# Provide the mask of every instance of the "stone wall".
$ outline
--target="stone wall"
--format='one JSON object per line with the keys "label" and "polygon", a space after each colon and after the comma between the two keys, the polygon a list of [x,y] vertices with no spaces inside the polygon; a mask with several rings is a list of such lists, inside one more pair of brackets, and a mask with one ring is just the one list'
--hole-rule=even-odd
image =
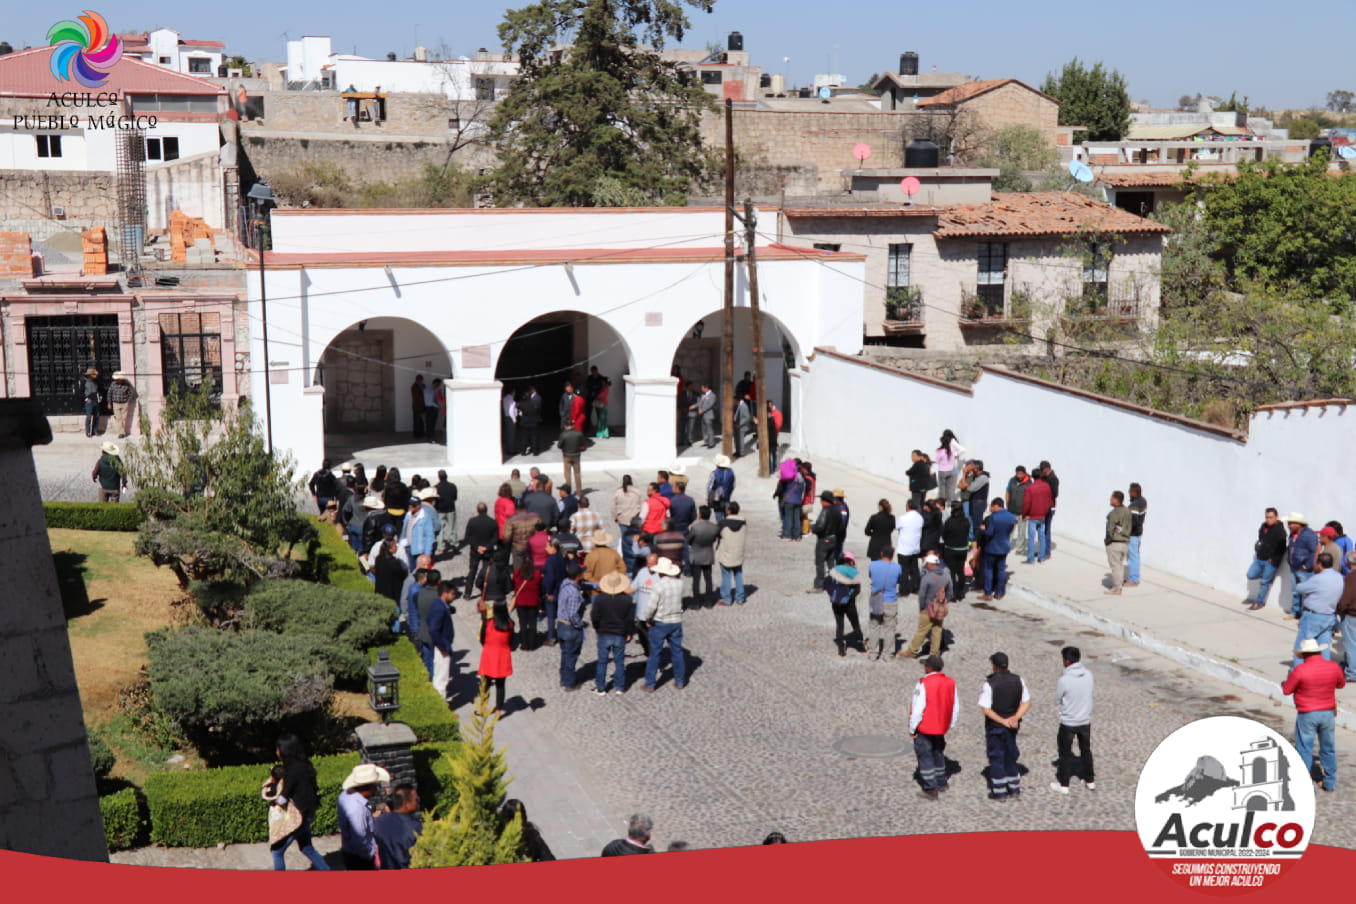
{"label": "stone wall", "polygon": [[977,126],[986,134],[997,131],[1008,125],[1021,125],[1038,130],[1049,147],[1056,146],[1057,136],[1058,104],[1045,96],[1012,82],[1001,87],[979,95],[962,103],[961,109],[972,112],[976,119]]}
{"label": "stone wall", "polygon": [[390,181],[420,174],[427,164],[442,165],[447,157],[448,144],[437,140],[374,140],[336,136],[332,139],[323,139],[252,135],[247,131],[241,131],[242,150],[257,176],[270,181],[278,174],[290,171],[309,161],[332,163],[346,170],[352,178],[362,181]]}
{"label": "stone wall", "polygon": [[[339,91],[269,91],[264,94],[264,118],[242,124],[242,133],[247,134],[254,128],[260,127],[273,131],[324,132],[365,136],[387,133],[402,136],[426,136],[432,138],[448,137],[450,119],[471,116],[472,110],[485,106],[470,102],[459,102],[439,94],[389,93],[385,99],[385,119],[378,123],[360,121],[356,125],[348,119],[348,102]],[[371,101],[358,101],[367,105]]]}
{"label": "stone wall", "polygon": [[29,219],[48,215],[54,206],[64,207],[66,217],[79,225],[57,220],[58,231],[79,231],[95,224],[114,224],[116,215],[116,195],[114,174],[110,172],[93,172],[58,170],[26,170],[22,171],[0,171],[0,220]]}
{"label": "stone wall", "polygon": [[0,554],[7,563],[7,591],[0,603],[0,849],[78,860],[107,861],[107,851],[71,650],[30,446],[51,442],[51,434],[37,404],[27,400],[0,400],[0,469],[7,477],[0,485]]}

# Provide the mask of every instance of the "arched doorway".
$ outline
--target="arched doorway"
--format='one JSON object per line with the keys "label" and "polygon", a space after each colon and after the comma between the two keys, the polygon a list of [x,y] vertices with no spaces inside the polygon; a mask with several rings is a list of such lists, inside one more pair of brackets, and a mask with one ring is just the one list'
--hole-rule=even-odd
{"label": "arched doorway", "polygon": [[391,445],[415,439],[410,387],[419,374],[429,386],[435,378],[449,379],[452,374],[451,359],[442,340],[417,322],[398,317],[376,317],[357,322],[337,335],[326,348],[314,375],[317,384],[325,386],[324,421],[328,450],[334,445],[332,438],[339,439],[338,446],[350,447],[349,437],[362,436],[364,445]]}
{"label": "arched doorway", "polygon": [[[567,381],[582,395],[590,395],[590,387],[597,389],[599,379],[610,380],[607,410],[608,439],[625,436],[625,376],[632,372],[633,362],[629,345],[617,331],[601,318],[575,311],[559,311],[537,317],[518,328],[504,345],[496,362],[495,379],[503,384],[503,389],[521,400],[533,386],[542,399],[542,423],[539,440],[542,449],[550,448],[560,433],[559,403]],[[597,412],[590,405],[584,433],[591,438],[599,432]],[[526,436],[519,430],[511,449],[505,449],[505,460],[523,452]],[[597,369],[596,377],[590,382],[593,367]],[[541,449],[533,448],[533,455],[540,454]]]}
{"label": "arched doorway", "polygon": [[[723,399],[722,345],[724,317],[723,311],[713,311],[688,328],[674,355],[671,374],[680,379],[679,404],[681,409],[684,384],[690,381],[697,385],[707,381],[719,398]],[[768,386],[754,390],[758,398],[771,400],[783,413],[783,433],[791,429],[793,405],[790,371],[803,363],[798,344],[790,333],[776,317],[763,311],[761,315],[764,380]],[[735,309],[733,318],[734,376],[737,387],[743,379],[753,379],[756,371],[753,355],[752,311],[745,307]],[[683,436],[681,410],[679,415],[679,441]],[[722,417],[718,414],[715,422],[719,431]]]}
{"label": "arched doorway", "polygon": [[1269,809],[1270,804],[1266,797],[1260,794],[1257,794],[1250,797],[1246,802],[1246,810],[1251,811],[1265,811]]}

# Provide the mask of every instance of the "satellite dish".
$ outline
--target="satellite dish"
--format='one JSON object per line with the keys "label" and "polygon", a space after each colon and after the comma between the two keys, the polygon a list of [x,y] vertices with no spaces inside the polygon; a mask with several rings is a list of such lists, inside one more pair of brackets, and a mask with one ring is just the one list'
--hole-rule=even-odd
{"label": "satellite dish", "polygon": [[832,97],[832,89],[828,86],[822,86],[818,92],[818,97],[822,99],[827,100]]}
{"label": "satellite dish", "polygon": [[907,196],[912,196],[920,191],[921,187],[921,182],[915,177],[909,176],[901,180],[900,185],[902,192]]}
{"label": "satellite dish", "polygon": [[860,162],[864,162],[871,156],[872,151],[869,145],[865,143],[858,143],[853,150],[853,156]]}
{"label": "satellite dish", "polygon": [[1349,160],[1356,159],[1356,146],[1350,145],[1343,145],[1338,147],[1337,153],[1341,158]]}
{"label": "satellite dish", "polygon": [[1069,163],[1068,169],[1073,178],[1079,182],[1088,183],[1094,181],[1095,177],[1090,168],[1079,160],[1074,160]]}

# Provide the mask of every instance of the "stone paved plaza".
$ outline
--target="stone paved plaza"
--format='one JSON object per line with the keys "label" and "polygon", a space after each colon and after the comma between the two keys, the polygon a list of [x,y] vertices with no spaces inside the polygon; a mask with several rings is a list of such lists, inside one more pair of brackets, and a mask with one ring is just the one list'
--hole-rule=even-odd
{"label": "stone paved plaza", "polygon": [[[690,610],[683,622],[691,685],[679,692],[666,671],[655,694],[640,692],[644,663],[637,643],[628,645],[626,696],[600,698],[589,692],[596,658],[595,634],[589,629],[579,664],[580,691],[567,695],[558,688],[558,647],[515,653],[507,714],[495,734],[507,748],[513,787],[559,857],[592,856],[623,830],[625,816],[636,809],[652,813],[659,850],[678,839],[699,847],[753,845],[774,829],[797,841],[876,835],[1035,829],[1134,830],[1133,793],[1140,768],[1156,744],[1176,728],[1199,717],[1226,714],[1256,718],[1290,737],[1294,707],[1194,670],[1035,604],[1036,591],[1074,563],[1075,543],[1061,562],[1059,529],[1052,561],[1034,568],[1012,563],[1010,592],[1003,601],[984,605],[972,594],[947,619],[957,644],[946,656],[946,672],[957,680],[963,714],[946,750],[963,767],[939,802],[922,799],[911,776],[916,764],[907,735],[908,706],[921,666],[912,660],[872,663],[856,652],[837,658],[827,596],[805,593],[813,578],[812,543],[779,541],[770,480],[758,480],[749,457],[736,463],[739,499],[751,530],[745,571],[750,593],[746,606]],[[1004,803],[987,800],[982,716],[976,702],[993,651],[1005,651],[1030,688],[1034,703],[1019,738],[1026,775],[1021,799]],[[1095,792],[1075,781],[1068,797],[1051,793],[1057,717],[1052,694],[1061,670],[1059,648],[1076,644],[1098,683],[1092,735],[1098,778]],[[816,462],[820,488],[844,487],[852,510],[848,548],[864,556],[864,522],[882,494],[901,504],[906,494],[892,482],[822,460]],[[1343,828],[1356,806],[1356,734],[1338,729],[1339,785],[1336,794],[1320,795],[1315,843],[1352,847]],[[458,712],[467,714],[479,655],[474,605],[461,603],[456,618]],[[244,856],[238,851],[139,851],[117,855],[119,862],[266,867],[266,856]],[[478,501],[491,501],[501,477],[457,478],[462,525]],[[597,511],[604,512],[623,472],[586,469],[585,483]],[[911,597],[901,605],[901,632],[907,642],[916,618]],[[464,576],[465,554],[439,563],[444,575]],[[693,489],[704,488],[709,465],[688,466]],[[433,477],[437,464],[401,471]],[[654,475],[636,469],[632,475],[641,486]],[[46,468],[45,481],[62,469],[53,463]],[[1182,594],[1183,606],[1204,605]]]}

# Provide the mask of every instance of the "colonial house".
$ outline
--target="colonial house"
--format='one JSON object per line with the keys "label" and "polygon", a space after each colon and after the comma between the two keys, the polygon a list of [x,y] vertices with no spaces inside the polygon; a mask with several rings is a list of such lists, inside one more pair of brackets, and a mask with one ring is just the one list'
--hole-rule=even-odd
{"label": "colonial house", "polygon": [[224,68],[225,45],[221,41],[183,39],[178,31],[170,28],[158,28],[144,33],[127,33],[118,35],[123,45],[124,56],[138,59],[174,72],[207,78],[226,75]]}
{"label": "colonial house", "polygon": [[998,79],[967,82],[917,102],[914,110],[971,119],[964,131],[975,133],[975,143],[1007,126],[1021,125],[1038,131],[1048,146],[1055,147],[1058,143],[1058,101],[1015,78]]}
{"label": "colonial house", "polygon": [[[960,190],[973,194],[974,188],[955,179],[952,189],[924,187],[913,196],[934,197],[930,203],[902,203],[899,193],[877,199],[801,204],[791,201],[780,212],[779,236],[784,243],[809,249],[808,256],[852,251],[866,256],[862,295],[865,337],[892,337],[930,349],[955,350],[1002,341],[1030,342],[1044,334],[1055,317],[1131,330],[1155,322],[1159,304],[1159,270],[1164,226],[1082,195],[1065,192],[1001,194],[973,203],[952,201]],[[918,170],[913,177],[925,181],[930,171]]]}

